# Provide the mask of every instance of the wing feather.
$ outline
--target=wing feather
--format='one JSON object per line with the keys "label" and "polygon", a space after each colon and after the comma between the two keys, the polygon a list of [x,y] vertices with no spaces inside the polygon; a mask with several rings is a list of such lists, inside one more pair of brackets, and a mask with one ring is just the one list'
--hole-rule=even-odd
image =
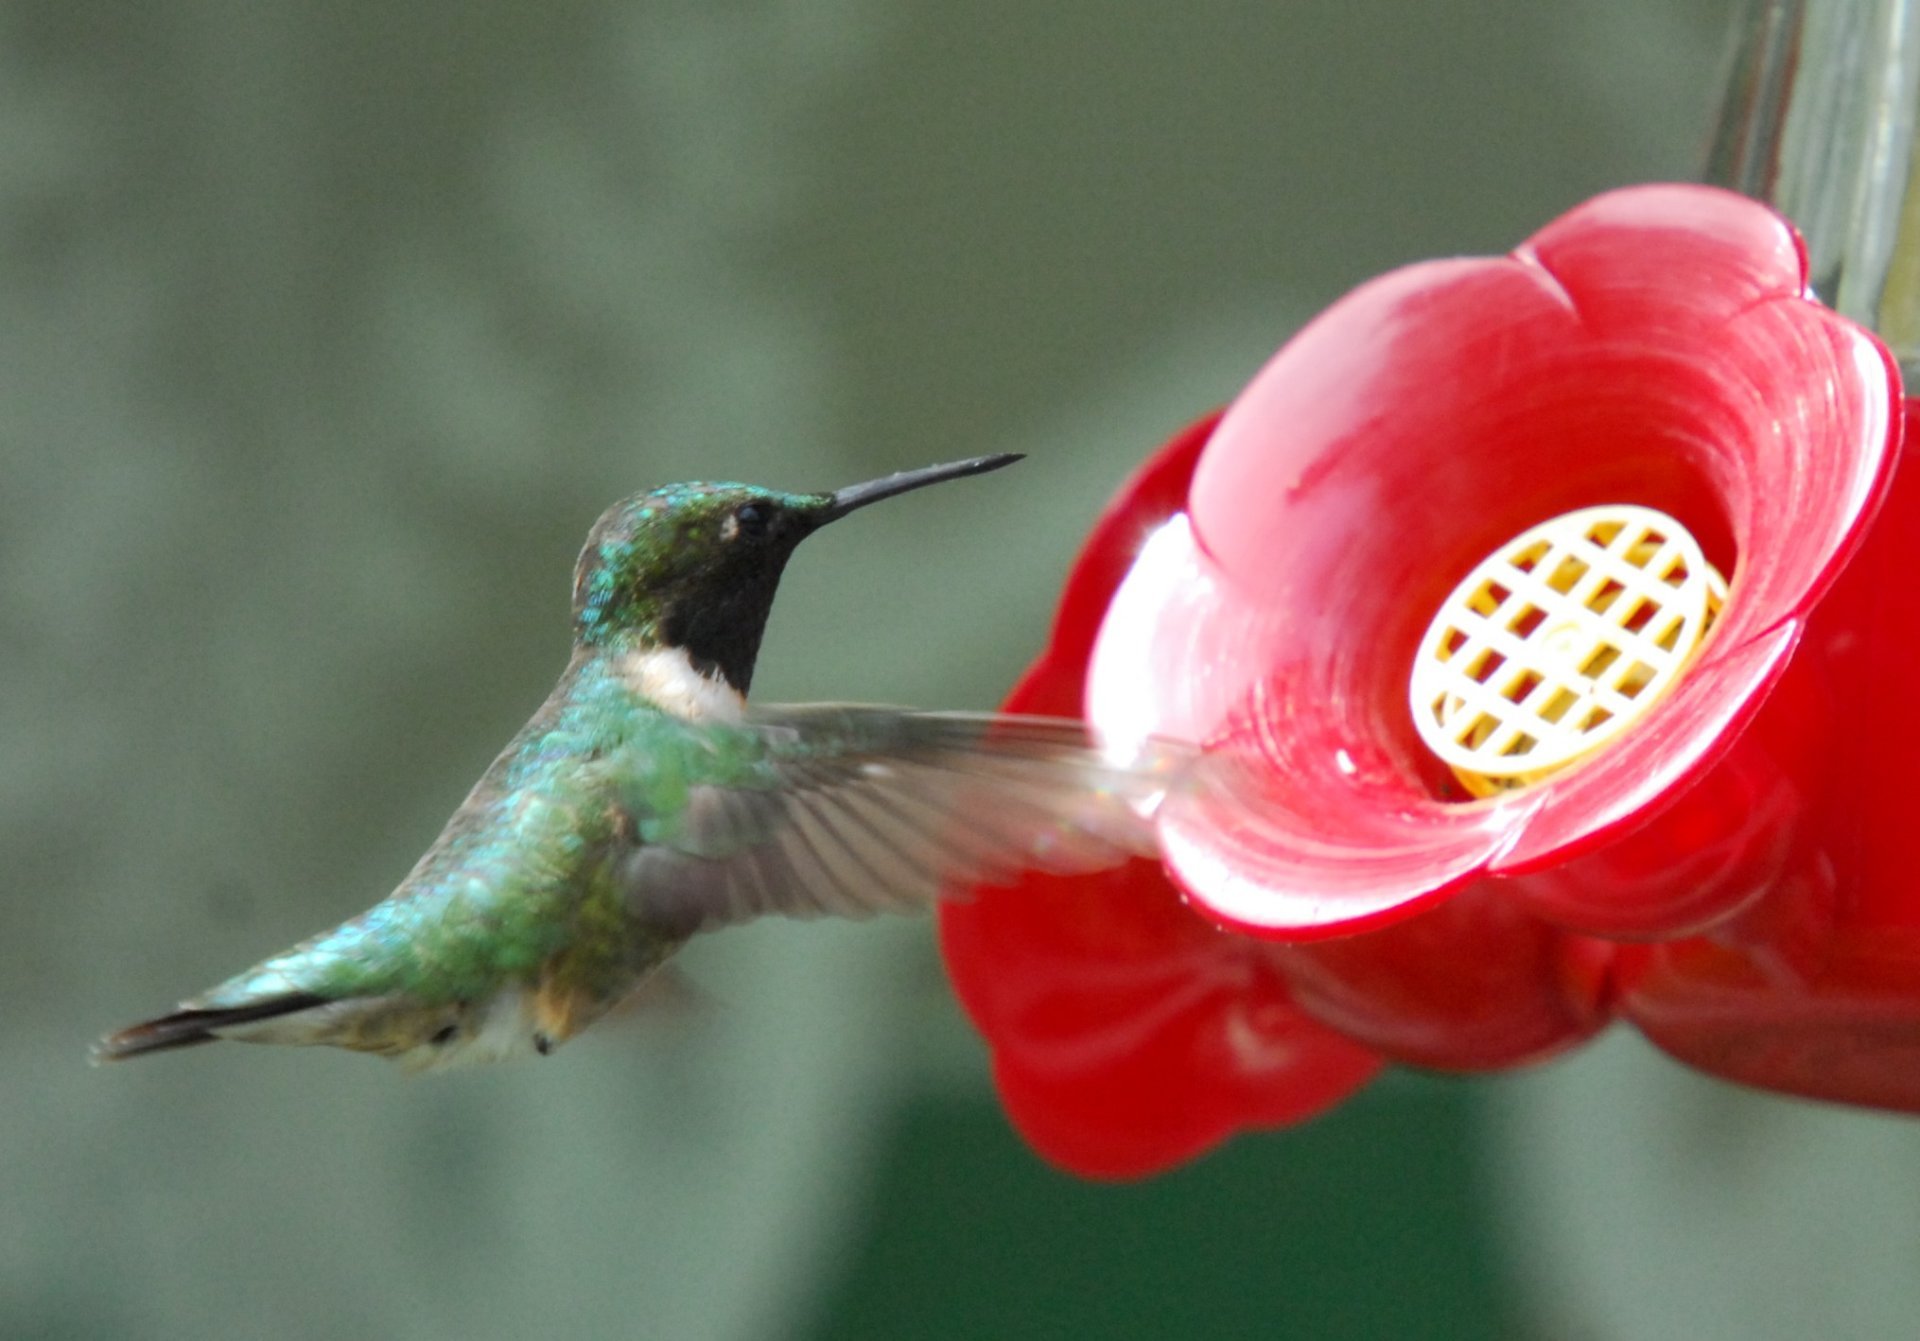
{"label": "wing feather", "polygon": [[[1184,747],[1152,741],[1137,759],[1121,765],[1102,758],[1078,721],[983,714],[938,714],[833,705],[759,710],[726,742],[738,764],[724,786],[710,781],[690,787],[677,817],[645,816],[646,841],[622,868],[629,906],[638,913],[689,933],[769,915],[859,917],[926,906],[954,887],[1009,882],[1029,868],[1067,874],[1100,869],[1153,851],[1150,817],[1171,776],[1188,758]],[[645,795],[656,759],[639,756],[608,759],[621,795]]]}

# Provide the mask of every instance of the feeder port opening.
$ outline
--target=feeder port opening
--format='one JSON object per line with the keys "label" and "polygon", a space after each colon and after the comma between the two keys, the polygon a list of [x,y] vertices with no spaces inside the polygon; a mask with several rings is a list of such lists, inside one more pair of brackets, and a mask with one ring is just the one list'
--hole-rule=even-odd
{"label": "feeder port opening", "polygon": [[1410,703],[1418,735],[1474,797],[1484,797],[1537,783],[1619,740],[1680,680],[1697,656],[1727,595],[1727,583],[1706,559],[1694,537],[1673,517],[1639,505],[1613,504],[1568,512],[1525,531],[1482,560],[1449,594],[1419,644],[1411,676]]}

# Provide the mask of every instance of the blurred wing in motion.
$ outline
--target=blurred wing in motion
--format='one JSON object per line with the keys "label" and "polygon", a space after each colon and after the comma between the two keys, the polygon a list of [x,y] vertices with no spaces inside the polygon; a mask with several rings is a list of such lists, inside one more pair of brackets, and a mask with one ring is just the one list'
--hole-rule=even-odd
{"label": "blurred wing in motion", "polygon": [[629,907],[665,927],[690,934],[767,915],[857,917],[929,906],[948,888],[1007,882],[1027,869],[1066,874],[1098,870],[1154,851],[1151,814],[1188,751],[1168,742],[1150,741],[1135,760],[1121,765],[1102,759],[1080,722],[1011,716],[916,713],[871,707],[811,706],[757,710],[750,728],[761,735],[761,755],[750,782],[735,786],[696,785],[670,822],[649,821],[644,842],[624,860]]}

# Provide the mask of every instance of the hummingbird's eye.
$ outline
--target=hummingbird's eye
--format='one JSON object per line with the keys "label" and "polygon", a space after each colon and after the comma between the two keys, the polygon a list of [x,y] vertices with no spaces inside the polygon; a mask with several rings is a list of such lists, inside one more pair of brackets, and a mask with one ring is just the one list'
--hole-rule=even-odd
{"label": "hummingbird's eye", "polygon": [[761,539],[767,534],[772,520],[772,510],[766,505],[754,501],[740,505],[732,514],[733,534],[749,539]]}

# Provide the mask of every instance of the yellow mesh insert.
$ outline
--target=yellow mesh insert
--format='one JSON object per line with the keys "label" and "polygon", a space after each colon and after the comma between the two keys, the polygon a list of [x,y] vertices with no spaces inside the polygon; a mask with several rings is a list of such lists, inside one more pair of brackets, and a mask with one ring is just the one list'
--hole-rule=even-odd
{"label": "yellow mesh insert", "polygon": [[1453,590],[1425,633],[1412,671],[1411,706],[1421,738],[1477,797],[1529,785],[1599,749],[1621,735],[1677,681],[1697,652],[1726,596],[1726,583],[1681,524],[1661,512],[1633,505],[1608,505],[1571,512],[1528,530],[1483,561]]}

